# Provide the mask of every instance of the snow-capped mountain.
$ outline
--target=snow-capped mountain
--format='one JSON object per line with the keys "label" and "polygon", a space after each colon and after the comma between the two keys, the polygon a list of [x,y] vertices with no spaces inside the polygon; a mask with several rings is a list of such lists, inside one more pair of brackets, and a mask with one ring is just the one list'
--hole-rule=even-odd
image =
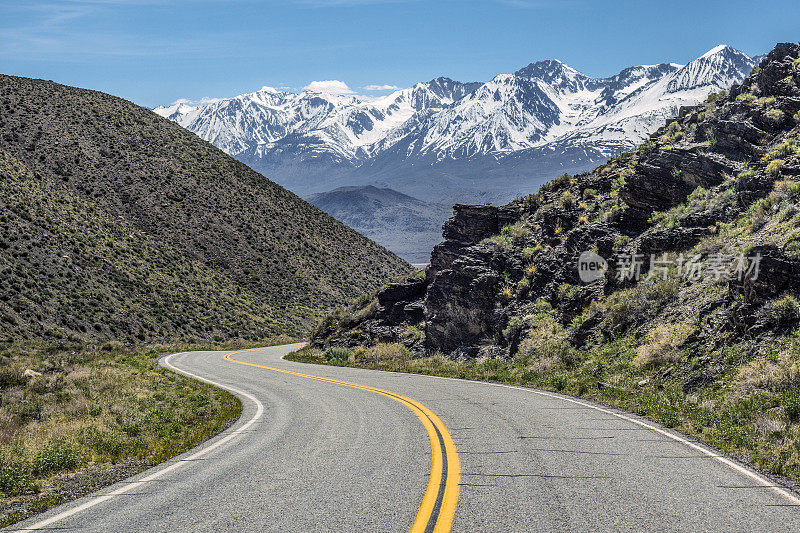
{"label": "snow-capped mountain", "polygon": [[199,107],[179,103],[166,107],[158,107],[154,111],[176,122],[234,156],[254,148],[261,154],[286,150],[288,145],[304,145],[310,147],[310,157],[328,157],[334,160],[356,162],[370,157],[379,143],[386,140],[418,113],[446,108],[481,85],[478,83],[466,84],[445,78],[439,78],[375,99],[365,99],[354,96],[305,91],[301,93],[281,92],[270,87]]}
{"label": "snow-capped mountain", "polygon": [[680,106],[695,104],[705,99],[709,93],[725,89],[744,79],[753,66],[753,59],[727,46],[719,46],[686,65],[664,64],[631,67],[610,78],[593,79],[558,61],[552,60],[533,63],[511,75],[499,75],[453,105],[416,126],[409,134],[414,138],[413,152],[419,154],[434,153],[437,160],[514,152],[569,140],[597,148],[606,156],[637,145],[662,124],[666,118],[676,115]]}
{"label": "snow-capped mountain", "polygon": [[708,95],[742,81],[757,61],[730,47],[721,44],[685,66],[671,63],[630,67],[610,78],[592,78],[556,60],[535,62],[511,74],[502,74],[485,83],[462,83],[443,77],[375,99],[307,91],[297,94],[268,88],[196,107],[180,103],[154,110],[173,120],[299,194],[320,192],[344,185],[385,185],[426,200],[443,201],[503,200],[530,191],[557,172],[585,170],[611,156],[634,147],[685,105],[701,103]]}

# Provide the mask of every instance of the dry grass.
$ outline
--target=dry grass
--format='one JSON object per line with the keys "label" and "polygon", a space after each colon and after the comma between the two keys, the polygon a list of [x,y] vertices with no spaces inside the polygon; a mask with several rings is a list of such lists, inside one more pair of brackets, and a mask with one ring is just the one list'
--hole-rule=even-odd
{"label": "dry grass", "polygon": [[739,368],[734,379],[734,397],[744,397],[755,392],[776,392],[794,384],[800,384],[800,362],[798,358],[800,354],[790,354],[787,350],[776,357],[762,357],[748,363]]}
{"label": "dry grass", "polygon": [[637,348],[634,362],[638,367],[654,366],[679,360],[683,354],[679,349],[694,331],[693,327],[687,324],[661,324],[649,332],[647,336],[647,342]]}

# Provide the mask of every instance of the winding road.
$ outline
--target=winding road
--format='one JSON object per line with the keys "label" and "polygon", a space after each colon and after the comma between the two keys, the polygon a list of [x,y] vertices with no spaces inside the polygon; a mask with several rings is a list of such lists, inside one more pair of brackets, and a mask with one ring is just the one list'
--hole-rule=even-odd
{"label": "winding road", "polygon": [[800,531],[800,500],[795,494],[731,460],[676,433],[638,417],[592,403],[534,389],[434,377],[292,363],[281,359],[300,344],[232,352],[189,352],[170,355],[161,362],[174,370],[223,386],[243,398],[243,413],[236,425],[198,447],[130,479],[12,526],[13,531],[47,530],[93,532],[348,531],[546,531]]}

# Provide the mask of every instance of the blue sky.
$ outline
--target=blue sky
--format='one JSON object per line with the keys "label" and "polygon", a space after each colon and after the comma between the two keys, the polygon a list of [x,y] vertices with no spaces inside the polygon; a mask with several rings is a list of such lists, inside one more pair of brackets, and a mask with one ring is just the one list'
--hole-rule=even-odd
{"label": "blue sky", "polygon": [[630,65],[664,62],[687,62],[722,42],[752,55],[768,51],[778,41],[800,41],[800,4],[797,0],[747,1],[598,1],[568,0],[557,2],[531,0],[222,0],[208,1],[170,0],[0,0],[0,73],[48,79],[116,94],[146,106],[169,103],[181,98],[224,97],[255,90],[264,85],[299,89],[316,80],[342,80],[355,92],[369,94],[366,86],[406,86],[442,75],[463,81],[486,80],[499,73],[511,72],[535,60],[557,58],[591,76],[609,76]]}

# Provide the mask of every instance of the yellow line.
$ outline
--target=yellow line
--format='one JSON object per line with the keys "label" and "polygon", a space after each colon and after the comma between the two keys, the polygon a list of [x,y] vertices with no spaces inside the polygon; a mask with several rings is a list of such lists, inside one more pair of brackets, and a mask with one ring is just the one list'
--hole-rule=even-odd
{"label": "yellow line", "polygon": [[[431,471],[426,491],[411,529],[411,533],[425,532],[435,509],[437,497],[439,493],[444,463],[444,451],[448,461],[444,491],[437,521],[433,530],[436,533],[445,533],[451,530],[457,501],[460,471],[457,451],[449,431],[439,418],[429,409],[415,400],[377,388],[277,368],[233,359],[232,355],[248,350],[240,350],[225,354],[224,359],[232,362],[344,386],[376,393],[389,397],[409,407],[419,418],[428,432],[431,448]],[[443,451],[439,441],[440,433],[444,443]]]}

